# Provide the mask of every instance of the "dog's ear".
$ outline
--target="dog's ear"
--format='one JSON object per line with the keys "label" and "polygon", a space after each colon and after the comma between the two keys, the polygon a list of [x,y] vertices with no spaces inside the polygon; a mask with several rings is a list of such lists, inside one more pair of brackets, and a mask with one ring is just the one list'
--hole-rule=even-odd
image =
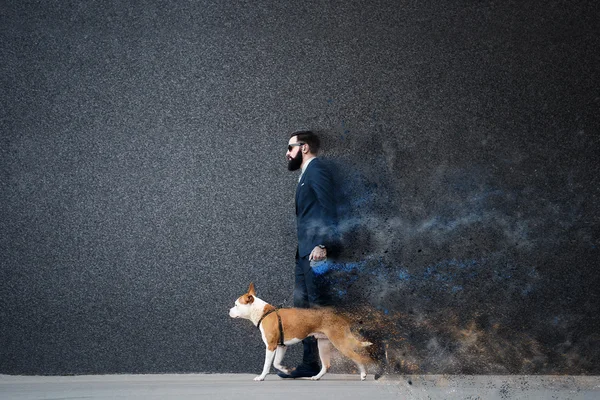
{"label": "dog's ear", "polygon": [[252,304],[254,301],[255,297],[252,295],[248,293],[243,295],[239,298],[239,300],[240,304],[245,305]]}
{"label": "dog's ear", "polygon": [[254,289],[254,284],[252,283],[251,282],[248,290],[248,294],[253,295],[251,296],[256,296],[255,287]]}

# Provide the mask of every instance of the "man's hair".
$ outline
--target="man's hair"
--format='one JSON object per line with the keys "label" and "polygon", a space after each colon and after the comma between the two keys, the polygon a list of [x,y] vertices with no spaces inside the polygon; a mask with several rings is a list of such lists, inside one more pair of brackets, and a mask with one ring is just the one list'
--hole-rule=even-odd
{"label": "man's hair", "polygon": [[310,148],[310,152],[316,155],[320,148],[320,139],[316,134],[311,131],[302,130],[300,131],[296,131],[291,134],[289,138],[297,136],[297,141],[308,144],[309,148]]}

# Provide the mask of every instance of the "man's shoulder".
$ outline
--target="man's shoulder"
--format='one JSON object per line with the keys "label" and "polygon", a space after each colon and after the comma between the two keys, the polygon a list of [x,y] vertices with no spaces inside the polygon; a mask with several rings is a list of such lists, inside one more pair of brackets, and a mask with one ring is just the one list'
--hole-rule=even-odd
{"label": "man's shoulder", "polygon": [[305,172],[307,180],[311,182],[331,182],[335,180],[332,166],[330,161],[326,159],[314,158],[308,166]]}
{"label": "man's shoulder", "polygon": [[307,167],[307,172],[311,170],[314,171],[328,171],[331,169],[330,165],[330,161],[323,159],[319,157],[315,157],[317,158],[312,159],[308,166]]}

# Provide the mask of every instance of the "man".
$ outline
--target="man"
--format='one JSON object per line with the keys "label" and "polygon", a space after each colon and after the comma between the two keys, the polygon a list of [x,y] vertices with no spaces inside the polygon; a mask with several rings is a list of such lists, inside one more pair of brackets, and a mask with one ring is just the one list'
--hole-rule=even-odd
{"label": "man", "polygon": [[[333,181],[331,174],[324,162],[317,157],[320,146],[319,136],[310,131],[297,131],[292,133],[288,143],[288,150],[286,154],[289,171],[302,170],[296,189],[296,209],[298,244],[296,258],[294,298],[294,307],[305,308],[326,305],[328,293],[325,293],[312,267],[317,263],[326,260],[336,247],[335,230],[337,220]],[[279,377],[288,378],[312,377],[320,372],[317,342],[313,336],[303,340],[304,351],[302,364],[296,368],[289,374],[279,373]]]}

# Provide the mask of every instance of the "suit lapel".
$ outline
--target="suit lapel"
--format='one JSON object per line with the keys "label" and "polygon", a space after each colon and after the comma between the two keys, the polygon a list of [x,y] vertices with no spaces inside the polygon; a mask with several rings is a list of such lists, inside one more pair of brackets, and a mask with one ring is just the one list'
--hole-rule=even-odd
{"label": "suit lapel", "polygon": [[296,206],[296,216],[298,213],[298,203],[302,186],[304,185],[308,171],[308,169],[312,166],[310,165],[314,163],[318,160],[314,159],[309,163],[309,164],[304,172],[301,177],[297,185],[296,192],[295,200]]}
{"label": "suit lapel", "polygon": [[298,213],[298,203],[300,190],[303,182],[305,178],[304,174],[298,183],[296,190],[295,198],[296,214]]}

